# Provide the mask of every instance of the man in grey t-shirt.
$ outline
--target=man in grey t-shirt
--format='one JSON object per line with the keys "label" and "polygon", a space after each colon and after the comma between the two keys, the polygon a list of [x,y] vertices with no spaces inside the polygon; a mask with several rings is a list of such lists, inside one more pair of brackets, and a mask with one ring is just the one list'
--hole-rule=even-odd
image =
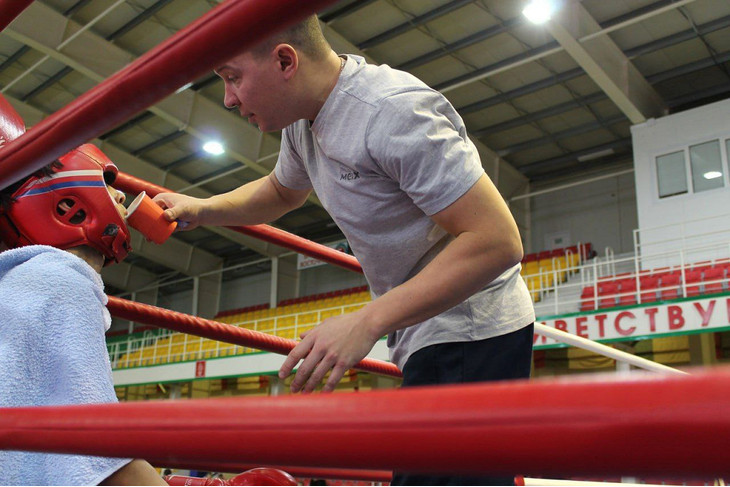
{"label": "man in grey t-shirt", "polygon": [[[292,391],[312,391],[331,370],[323,390],[332,391],[347,369],[365,357],[379,338],[388,334],[391,359],[404,371],[404,386],[517,378],[529,376],[534,314],[528,291],[518,272],[522,249],[517,226],[498,192],[484,172],[475,147],[468,138],[464,124],[448,100],[412,76],[385,66],[368,65],[360,56],[337,56],[325,41],[315,16],[298,26],[277,35],[215,69],[225,82],[225,103],[264,131],[283,130],[280,155],[275,170],[268,176],[221,195],[202,200],[170,193],[156,196],[168,219],[189,221],[188,230],[200,224],[249,225],[269,222],[302,205],[312,189],[346,236],[365,273],[375,299],[357,312],[329,318],[305,335],[286,360],[279,373],[284,378],[302,360],[292,384]],[[395,477],[393,483],[469,483],[469,478]],[[487,484],[491,480],[480,478],[474,481]],[[502,485],[509,479],[491,479]]]}

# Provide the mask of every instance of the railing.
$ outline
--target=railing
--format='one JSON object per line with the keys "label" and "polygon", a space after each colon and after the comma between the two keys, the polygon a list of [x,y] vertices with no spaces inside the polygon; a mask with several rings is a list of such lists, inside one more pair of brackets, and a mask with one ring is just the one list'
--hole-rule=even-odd
{"label": "railing", "polygon": [[[719,278],[688,282],[687,271],[705,262],[698,262],[690,256],[711,254],[717,258],[713,262],[730,262],[730,240],[652,253],[644,252],[616,259],[611,248],[606,249],[606,256],[584,261],[580,251],[577,265],[570,265],[574,260],[572,252],[567,249],[564,257],[554,257],[535,273],[523,276],[531,290],[537,317],[609,308],[624,305],[632,305],[669,299],[670,293],[676,298],[696,295],[701,287],[719,292],[729,291],[730,267],[726,277],[723,273]],[[111,343],[108,348],[113,368],[122,368],[244,354],[255,350],[235,345],[212,341],[198,337],[161,331],[156,333],[149,331],[141,336]],[[313,327],[328,317],[353,311],[370,301],[365,299],[323,309],[301,310],[278,316],[266,316],[233,324],[254,330],[288,338],[296,338],[304,331]],[[641,278],[658,271],[679,273],[679,283],[644,286]],[[635,289],[604,292],[600,287],[605,283],[620,280],[634,279]],[[670,268],[650,269],[645,264],[658,259],[673,259],[680,263]],[[583,290],[590,286],[594,287],[590,296],[583,295]],[[593,302],[587,307],[586,302]]]}
{"label": "railing", "polygon": [[677,259],[677,250],[692,250],[696,255],[684,254],[690,260],[713,260],[719,258],[704,246],[730,242],[730,213],[721,215],[695,219],[673,224],[637,229],[633,230],[634,250],[635,255],[641,256],[646,268],[669,266],[681,264]]}
{"label": "railing", "polygon": [[[245,354],[258,351],[250,348],[222,342],[216,342],[200,337],[172,332],[165,330],[154,335],[149,329],[140,337],[131,337],[127,340],[109,343],[107,347],[113,369],[143,366]],[[365,305],[370,300],[361,300],[332,307],[302,311],[281,315],[236,322],[230,324],[261,332],[289,338],[295,338],[305,331],[315,326],[328,317],[354,311]],[[168,340],[167,344],[160,347],[159,343],[164,340]],[[140,356],[135,355],[138,351]]]}
{"label": "railing", "polygon": [[[569,254],[565,259],[553,258],[551,264],[541,268],[535,273],[522,275],[532,294],[537,316],[545,316],[631,305],[703,294],[713,294],[730,290],[730,272],[717,278],[702,278],[698,281],[687,282],[687,273],[701,266],[730,263],[730,241],[702,245],[641,255],[637,254],[616,258],[609,248],[606,257],[599,257],[571,267]],[[670,273],[679,274],[679,282],[646,287],[642,282],[642,277]],[[601,287],[607,283],[633,279],[636,289],[624,290],[618,289],[614,292],[601,292]],[[662,268],[647,268],[644,262],[657,259],[672,259],[678,261],[678,265]],[[696,261],[688,256],[710,253],[717,258],[710,261]],[[592,286],[592,295],[582,295],[583,290]],[[594,302],[589,308],[584,304],[590,301]]]}

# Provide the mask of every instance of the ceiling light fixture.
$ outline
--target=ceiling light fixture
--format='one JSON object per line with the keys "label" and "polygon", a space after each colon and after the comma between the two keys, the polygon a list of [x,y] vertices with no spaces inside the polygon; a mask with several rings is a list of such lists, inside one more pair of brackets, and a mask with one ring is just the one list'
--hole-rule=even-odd
{"label": "ceiling light fixture", "polygon": [[600,158],[606,156],[614,154],[616,152],[612,147],[607,149],[601,150],[591,153],[584,155],[578,156],[577,159],[580,162],[585,162]]}
{"label": "ceiling light fixture", "polygon": [[190,82],[188,83],[187,83],[182,86],[175,91],[175,94],[178,94],[193,86],[193,84],[194,83]]}
{"label": "ceiling light fixture", "polygon": [[722,177],[722,173],[717,171],[709,171],[703,174],[704,178],[709,180],[718,178]]}
{"label": "ceiling light fixture", "polygon": [[523,9],[522,13],[527,19],[536,24],[542,24],[550,20],[555,9],[554,6],[553,1],[549,0],[533,0]]}
{"label": "ceiling light fixture", "polygon": [[223,146],[220,142],[216,141],[207,141],[203,146],[203,150],[213,155],[222,155],[225,151]]}

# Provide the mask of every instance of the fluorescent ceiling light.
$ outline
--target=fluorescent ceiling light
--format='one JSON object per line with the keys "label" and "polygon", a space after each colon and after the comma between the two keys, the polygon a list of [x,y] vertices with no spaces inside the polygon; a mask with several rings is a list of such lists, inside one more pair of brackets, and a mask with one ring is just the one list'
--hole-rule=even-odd
{"label": "fluorescent ceiling light", "polygon": [[710,171],[703,174],[704,178],[709,180],[718,178],[722,177],[722,173],[717,171]]}
{"label": "fluorescent ceiling light", "polygon": [[584,162],[600,158],[606,156],[614,154],[615,150],[613,148],[610,148],[580,156],[576,159],[580,162]]}
{"label": "fluorescent ceiling light", "polygon": [[203,149],[207,152],[213,155],[219,155],[224,153],[224,147],[220,142],[216,141],[208,141],[203,145]]}
{"label": "fluorescent ceiling light", "polygon": [[550,20],[554,11],[554,6],[552,0],[533,0],[523,9],[522,13],[527,19],[536,24],[542,24]]}
{"label": "fluorescent ceiling light", "polygon": [[176,94],[180,93],[191,87],[194,84],[191,82],[188,83],[182,86],[175,91],[175,95]]}

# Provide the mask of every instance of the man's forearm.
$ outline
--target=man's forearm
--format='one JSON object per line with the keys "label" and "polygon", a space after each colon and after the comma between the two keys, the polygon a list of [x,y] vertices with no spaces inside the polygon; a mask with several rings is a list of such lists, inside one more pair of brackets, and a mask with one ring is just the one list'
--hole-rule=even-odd
{"label": "man's forearm", "polygon": [[214,196],[205,201],[203,210],[201,214],[201,223],[208,225],[252,225],[272,222],[293,209],[301,205],[302,201],[288,199],[278,191],[276,185],[271,181],[272,176],[265,176],[226,193]]}
{"label": "man's forearm", "polygon": [[512,241],[485,244],[476,233],[465,232],[452,241],[440,254],[414,277],[381,296],[362,309],[364,321],[374,334],[380,337],[399,329],[414,325],[439,314],[457,305],[484,287],[521,259],[521,243]]}

